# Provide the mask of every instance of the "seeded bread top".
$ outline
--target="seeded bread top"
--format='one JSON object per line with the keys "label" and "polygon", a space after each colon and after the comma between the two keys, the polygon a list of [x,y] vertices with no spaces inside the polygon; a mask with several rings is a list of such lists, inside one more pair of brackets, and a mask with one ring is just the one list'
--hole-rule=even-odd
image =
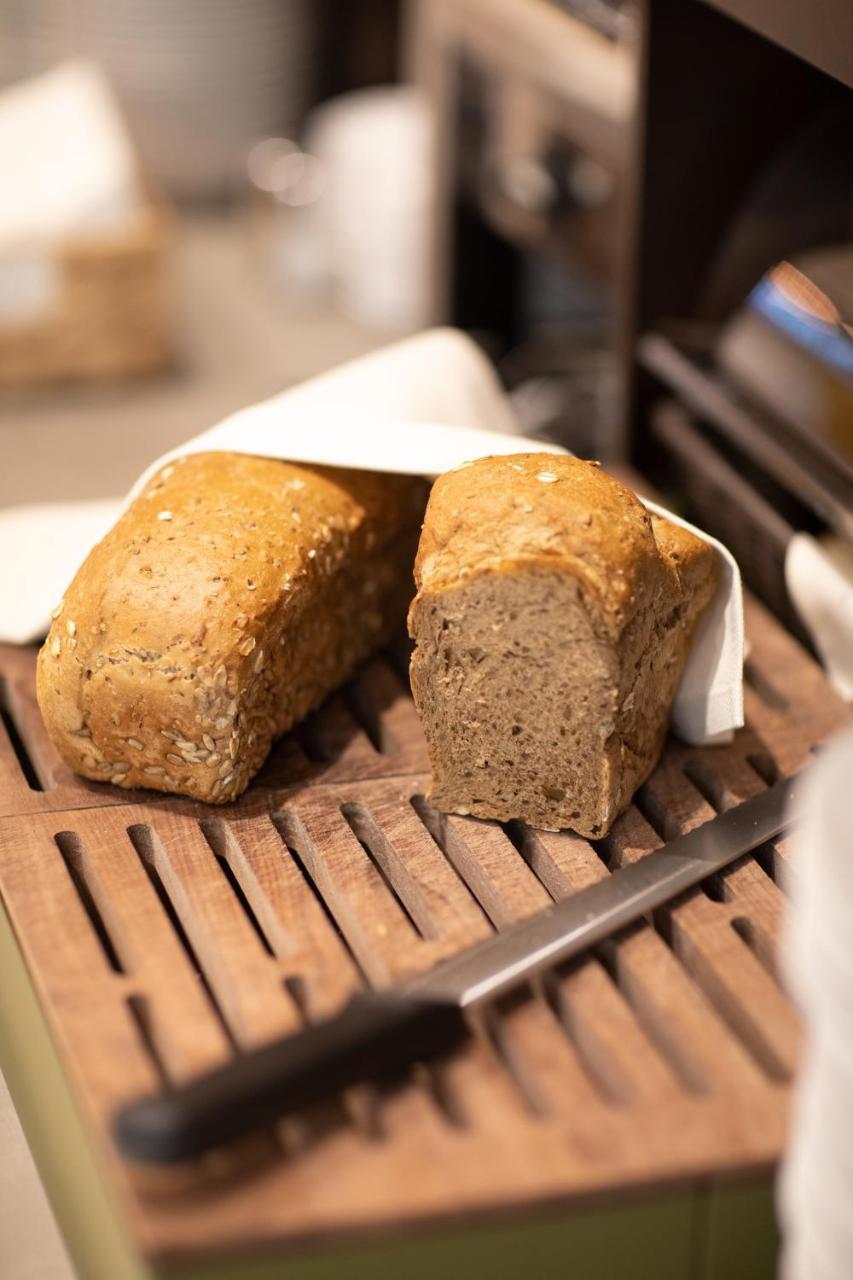
{"label": "seeded bread top", "polygon": [[598,464],[570,457],[530,453],[479,459],[442,476],[433,486],[416,564],[417,589],[431,592],[446,590],[472,574],[499,572],[520,562],[572,573],[599,603],[605,628],[618,636],[637,609],[668,587],[678,589],[694,564],[707,561],[707,547],[700,539],[665,520],[652,519],[641,502],[628,488],[602,470]]}
{"label": "seeded bread top", "polygon": [[67,592],[48,636],[48,648],[76,641],[78,663],[105,651],[124,657],[142,648],[150,661],[203,663],[212,667],[245,654],[269,610],[303,580],[331,574],[346,555],[376,549],[404,523],[407,509],[417,520],[416,481],[400,476],[396,485],[373,473],[297,465],[239,454],[211,453],[188,456],[160,471],[91,554]]}
{"label": "seeded bread top", "polygon": [[[139,773],[154,786],[166,771],[161,755],[175,741],[194,763],[220,763],[218,735],[232,732],[237,711],[245,724],[248,695],[275,678],[270,649],[272,629],[276,645],[286,644],[308,614],[318,651],[332,632],[332,611],[316,605],[324,588],[346,564],[363,566],[365,611],[371,607],[368,593],[387,557],[396,565],[394,549],[405,530],[413,534],[423,508],[424,482],[412,477],[378,475],[362,471],[302,466],[246,455],[219,452],[188,456],[161,469],[84,562],[56,610],[38,665],[38,698],[47,727],[69,765],[90,776],[107,775],[122,783]],[[353,618],[353,635],[364,632],[363,618]],[[293,676],[296,685],[312,686],[309,677]],[[321,650],[314,656],[317,669],[329,655]],[[275,655],[278,666],[287,655],[286,647]],[[290,705],[279,690],[278,703]]]}

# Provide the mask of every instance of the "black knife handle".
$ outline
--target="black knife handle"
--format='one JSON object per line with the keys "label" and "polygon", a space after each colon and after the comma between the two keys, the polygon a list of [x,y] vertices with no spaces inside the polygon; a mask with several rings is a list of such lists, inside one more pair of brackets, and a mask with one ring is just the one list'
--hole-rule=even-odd
{"label": "black knife handle", "polygon": [[120,1150],[131,1159],[151,1163],[172,1163],[191,1159],[310,1104],[326,1099],[348,1086],[398,1071],[420,1060],[455,1048],[467,1036],[467,1027],[458,1005],[381,993],[355,995],[337,1016],[240,1056],[170,1092],[124,1106],[114,1117],[114,1133]]}

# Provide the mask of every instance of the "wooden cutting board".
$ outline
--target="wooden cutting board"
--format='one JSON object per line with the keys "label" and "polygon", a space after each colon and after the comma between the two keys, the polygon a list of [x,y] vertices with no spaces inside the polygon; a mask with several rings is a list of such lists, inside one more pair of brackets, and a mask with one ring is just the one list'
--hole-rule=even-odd
{"label": "wooden cutting board", "polygon": [[748,603],[747,726],[729,747],[694,749],[671,742],[658,769],[605,842],[438,815],[425,799],[428,763],[398,652],[375,660],[299,732],[282,740],[260,778],[235,805],[217,808],[76,780],[56,758],[34,706],[32,651],[0,649],[4,729],[0,736],[0,890],[64,1064],[138,1250],[148,1259],[204,1258],[432,1219],[451,1220],[677,1180],[770,1168],[784,1143],[788,1090],[797,1059],[799,1029],[777,973],[776,946],[784,899],[778,880],[790,852],[786,840],[760,850],[654,917],[479,1019],[470,1045],[451,1058],[393,1085],[362,1089],[176,1173],[135,1170],[120,1159],[109,1138],[109,1118],[123,1101],[170,1086],[230,1056],[329,1013],[360,985],[384,986],[602,877],[797,769],[848,714],[814,663],[756,604]]}

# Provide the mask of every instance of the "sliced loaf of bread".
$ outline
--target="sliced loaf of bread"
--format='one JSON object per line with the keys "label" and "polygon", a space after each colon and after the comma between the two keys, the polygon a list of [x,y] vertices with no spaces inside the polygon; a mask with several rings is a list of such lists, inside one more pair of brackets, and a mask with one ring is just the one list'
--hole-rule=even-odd
{"label": "sliced loaf of bread", "polygon": [[412,688],[426,734],[432,769],[432,802],[441,810],[503,820],[519,819],[546,829],[571,828],[589,838],[603,837],[657,762],[666,734],[669,713],[697,622],[714,595],[718,579],[717,553],[704,541],[666,519],[650,515],[634,494],[592,462],[538,453],[480,459],[441,477],[432,488],[416,563],[417,595],[409,612],[409,629],[415,645],[411,666]]}

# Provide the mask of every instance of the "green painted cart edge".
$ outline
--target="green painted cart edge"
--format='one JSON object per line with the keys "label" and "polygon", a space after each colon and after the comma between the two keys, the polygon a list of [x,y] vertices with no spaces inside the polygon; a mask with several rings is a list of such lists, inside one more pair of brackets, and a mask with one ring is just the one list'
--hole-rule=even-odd
{"label": "green painted cart edge", "polygon": [[150,1275],[134,1252],[129,1238],[120,1225],[118,1207],[109,1191],[60,1064],[59,1057],[4,905],[0,902],[0,1064],[41,1177],[70,1254],[81,1280],[149,1280]]}
{"label": "green painted cart edge", "polygon": [[153,1268],[140,1258],[123,1226],[120,1211],[89,1140],[5,908],[0,903],[0,1063],[65,1241],[81,1280],[284,1280],[382,1280],[403,1275],[409,1280],[463,1280],[480,1271],[497,1280],[514,1280],[525,1273],[548,1280],[773,1280],[776,1242],[769,1182],[724,1187],[692,1186],[614,1204],[586,1206],[570,1213],[529,1215],[457,1230],[438,1226],[379,1241],[313,1248],[310,1252]]}

